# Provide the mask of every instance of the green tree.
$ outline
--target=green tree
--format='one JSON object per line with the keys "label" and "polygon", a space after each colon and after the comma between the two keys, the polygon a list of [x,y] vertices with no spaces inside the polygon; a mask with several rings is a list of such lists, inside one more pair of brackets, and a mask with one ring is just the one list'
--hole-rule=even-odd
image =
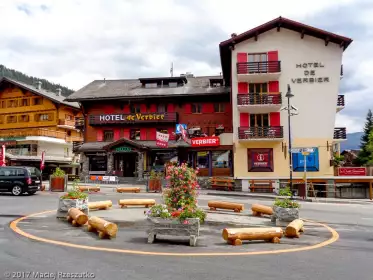
{"label": "green tree", "polygon": [[368,146],[370,141],[372,130],[373,132],[373,115],[371,110],[369,110],[366,117],[366,121],[364,129],[364,133],[361,138],[361,142],[360,146],[361,150],[358,155],[354,163],[361,166],[366,165],[373,159],[373,155]]}

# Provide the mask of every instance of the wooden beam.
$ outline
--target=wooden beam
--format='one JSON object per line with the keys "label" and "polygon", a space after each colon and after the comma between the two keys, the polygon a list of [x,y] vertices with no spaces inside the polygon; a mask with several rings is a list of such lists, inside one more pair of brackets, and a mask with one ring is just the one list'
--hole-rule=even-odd
{"label": "wooden beam", "polygon": [[328,46],[330,39],[331,38],[327,37],[325,39],[325,46]]}
{"label": "wooden beam", "polygon": [[302,29],[301,34],[301,39],[304,39],[305,31],[306,30]]}

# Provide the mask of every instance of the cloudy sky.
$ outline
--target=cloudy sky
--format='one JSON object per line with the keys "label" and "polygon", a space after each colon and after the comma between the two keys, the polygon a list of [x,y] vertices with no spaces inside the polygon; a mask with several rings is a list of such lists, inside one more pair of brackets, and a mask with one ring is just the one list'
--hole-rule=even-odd
{"label": "cloudy sky", "polygon": [[337,126],[346,126],[349,132],[361,131],[367,110],[373,107],[373,25],[373,0],[314,0],[310,1],[288,0],[263,0],[259,1],[237,0],[0,0],[0,64],[23,72],[29,75],[48,79],[76,90],[96,79],[134,78],[169,75],[170,65],[173,61],[175,75],[189,71],[197,75],[213,75],[221,73],[218,46],[219,42],[229,38],[231,33],[240,33],[281,15],[298,21],[334,32],[354,39],[353,44],[346,50],[343,61],[345,74],[341,87],[341,93],[346,94],[346,108],[338,115]]}

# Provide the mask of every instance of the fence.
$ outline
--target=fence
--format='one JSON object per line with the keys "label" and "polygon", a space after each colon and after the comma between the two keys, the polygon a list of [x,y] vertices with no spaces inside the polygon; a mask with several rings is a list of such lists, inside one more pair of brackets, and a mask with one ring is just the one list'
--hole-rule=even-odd
{"label": "fence", "polygon": [[[307,198],[311,199],[315,201],[322,201],[327,199],[328,198],[338,198],[339,194],[335,184],[319,183],[307,182]],[[304,198],[306,197],[305,194],[304,187],[304,182],[300,182],[296,181],[294,183],[293,181],[293,186],[294,196],[300,196]],[[283,189],[289,186],[289,182],[279,182],[279,189]],[[300,194],[299,192],[299,187],[304,189],[303,190]],[[304,195],[300,195],[303,193]]]}
{"label": "fence", "polygon": [[116,176],[99,176],[89,175],[91,176],[86,176],[84,182],[86,183],[90,183],[99,184],[97,183],[104,184],[119,184],[119,178]]}

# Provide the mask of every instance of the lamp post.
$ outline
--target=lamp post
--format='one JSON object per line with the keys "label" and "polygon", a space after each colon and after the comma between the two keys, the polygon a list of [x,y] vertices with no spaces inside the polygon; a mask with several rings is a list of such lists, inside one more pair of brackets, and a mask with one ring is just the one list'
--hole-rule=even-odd
{"label": "lamp post", "polygon": [[287,92],[285,96],[287,98],[287,102],[288,122],[288,131],[289,151],[289,155],[290,179],[289,177],[290,186],[291,194],[292,192],[291,198],[293,198],[293,179],[292,160],[292,151],[291,130],[291,116],[294,114],[290,111],[293,110],[293,109],[290,104],[290,98],[294,97],[295,96],[291,93],[291,89],[289,83],[287,86]]}

